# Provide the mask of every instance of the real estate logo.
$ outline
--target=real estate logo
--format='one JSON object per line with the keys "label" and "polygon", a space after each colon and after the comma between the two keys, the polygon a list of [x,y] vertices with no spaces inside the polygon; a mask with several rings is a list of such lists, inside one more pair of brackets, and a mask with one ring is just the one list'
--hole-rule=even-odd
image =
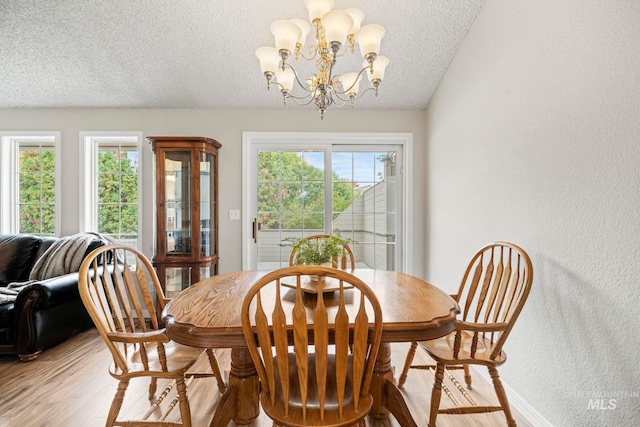
{"label": "real estate logo", "polygon": [[589,399],[587,407],[588,410],[614,410],[618,407],[617,399]]}
{"label": "real estate logo", "polygon": [[633,399],[640,399],[640,390],[630,391],[613,390],[611,391],[575,391],[570,393],[572,397],[586,400],[586,410],[595,411],[612,411],[620,408],[622,401]]}

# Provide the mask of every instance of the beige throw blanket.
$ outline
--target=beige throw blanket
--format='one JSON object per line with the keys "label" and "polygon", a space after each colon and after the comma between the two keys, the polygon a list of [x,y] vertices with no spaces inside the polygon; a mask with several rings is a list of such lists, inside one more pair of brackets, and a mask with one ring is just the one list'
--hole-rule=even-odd
{"label": "beige throw blanket", "polygon": [[26,282],[18,282],[10,283],[5,287],[0,287],[0,304],[4,304],[14,302],[17,297],[18,293],[25,287],[33,283],[38,282],[35,280],[31,280]]}
{"label": "beige throw blanket", "polygon": [[92,242],[97,239],[111,240],[99,234],[91,232],[87,232],[63,237],[54,242],[36,262],[30,274],[28,281],[11,283],[4,287],[0,287],[0,304],[14,302],[18,294],[25,287],[35,282],[51,278],[78,271],[84,258],[86,252]]}

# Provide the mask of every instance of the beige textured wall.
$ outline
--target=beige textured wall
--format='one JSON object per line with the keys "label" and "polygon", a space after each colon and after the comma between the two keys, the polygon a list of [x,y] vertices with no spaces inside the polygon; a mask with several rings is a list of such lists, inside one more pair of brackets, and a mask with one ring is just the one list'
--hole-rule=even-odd
{"label": "beige textured wall", "polygon": [[509,240],[521,245],[532,257],[535,273],[531,297],[505,348],[510,358],[500,371],[507,384],[555,426],[631,426],[640,423],[640,370],[638,365],[640,312],[640,56],[640,2],[619,0],[487,0],[427,109],[428,215],[427,279],[455,290],[467,261],[478,247],[491,240]]}
{"label": "beige textured wall", "polygon": [[[60,130],[62,135],[62,154],[63,158],[62,183],[63,214],[61,227],[63,236],[78,232],[79,174],[79,131],[142,131],[144,136],[157,135],[197,135],[213,137],[223,144],[220,154],[220,234],[221,272],[240,270],[242,265],[241,221],[229,221],[228,209],[242,209],[242,131],[315,132],[409,132],[414,134],[414,157],[423,160],[426,154],[423,111],[390,111],[330,110],[322,122],[315,110],[292,106],[285,110],[267,111],[261,110],[169,110],[125,109],[82,109],[0,110],[0,130],[8,131],[43,130]],[[420,276],[424,274],[424,207],[425,200],[424,185],[426,179],[422,161],[415,161],[413,183],[414,193],[414,243],[409,255],[413,257],[414,274]],[[154,212],[151,198],[153,157],[149,145],[145,143],[143,155],[143,183],[145,194],[143,211],[144,225],[143,251],[148,255],[153,255],[152,226]]]}

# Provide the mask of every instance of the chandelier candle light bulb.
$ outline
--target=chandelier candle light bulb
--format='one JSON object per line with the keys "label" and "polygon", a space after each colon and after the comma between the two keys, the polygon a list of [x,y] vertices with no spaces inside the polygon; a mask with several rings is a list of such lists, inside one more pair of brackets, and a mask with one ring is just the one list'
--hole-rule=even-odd
{"label": "chandelier candle light bulb", "polygon": [[341,76],[340,81],[341,81],[344,92],[348,95],[349,99],[354,99],[357,94],[359,87],[361,76],[359,73],[351,72],[352,73],[347,73]]}
{"label": "chandelier candle light bulb", "polygon": [[[290,98],[297,104],[304,106],[313,103],[319,111],[322,119],[327,108],[334,104],[340,107],[348,104],[353,107],[354,101],[370,90],[374,90],[376,97],[387,66],[389,62],[388,58],[379,55],[382,40],[386,30],[378,24],[361,25],[364,20],[364,11],[352,8],[343,11],[333,9],[335,0],[304,0],[312,24],[300,19],[280,20],[274,21],[270,28],[275,40],[275,47],[270,46],[258,48],[255,53],[260,62],[260,67],[267,80],[267,89],[273,84],[279,85],[285,105]],[[356,43],[364,60],[362,69],[342,74],[335,73],[334,66],[338,67],[340,57],[349,51],[353,55]],[[291,64],[300,60],[315,63],[315,70],[309,74],[303,75]],[[367,74],[371,86],[360,92],[359,87],[363,72]],[[305,47],[311,28],[315,28],[315,38],[311,44]]]}
{"label": "chandelier candle light bulb", "polygon": [[[276,80],[282,88],[282,91],[290,91],[293,87],[295,78],[295,74],[291,69],[287,68],[283,70],[279,68],[275,73]],[[286,98],[285,101],[286,103]]]}
{"label": "chandelier candle light bulb", "polygon": [[311,27],[309,23],[301,19],[291,19],[291,22],[293,22],[300,27],[301,35],[298,39],[296,43],[296,51],[299,51],[300,48],[305,45],[307,36],[310,33]]}
{"label": "chandelier candle light bulb", "polygon": [[305,0],[304,3],[309,12],[310,21],[313,22],[317,19],[321,19],[324,15],[333,9],[334,5],[334,0]]}
{"label": "chandelier candle light bulb", "polygon": [[351,9],[346,9],[345,12],[349,14],[351,17],[353,21],[353,26],[351,32],[351,33],[355,34],[361,27],[361,24],[364,19],[364,13],[362,10],[355,8],[349,8]]}
{"label": "chandelier candle light bulb", "polygon": [[296,43],[301,38],[301,28],[296,23],[289,20],[277,20],[271,24],[271,31],[275,38],[275,42],[276,48],[282,58],[282,68],[284,71],[286,60],[295,49]]}
{"label": "chandelier candle light bulb", "polygon": [[[347,36],[350,32],[353,26],[353,20],[350,15],[346,12],[338,10],[333,10],[325,14],[322,20],[322,25],[325,30],[325,37],[332,47],[332,51],[334,45],[338,45],[334,52],[336,52],[345,43]],[[334,62],[335,60],[335,54],[334,56]]]}

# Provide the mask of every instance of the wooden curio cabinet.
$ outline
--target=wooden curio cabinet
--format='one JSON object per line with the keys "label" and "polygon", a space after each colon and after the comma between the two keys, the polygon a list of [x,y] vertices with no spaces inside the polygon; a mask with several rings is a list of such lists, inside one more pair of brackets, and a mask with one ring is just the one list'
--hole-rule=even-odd
{"label": "wooden curio cabinet", "polygon": [[218,273],[218,154],[221,144],[214,139],[203,137],[153,136],[147,138],[155,155],[156,216],[157,226],[156,248],[153,262],[167,298],[171,298],[190,285]]}

